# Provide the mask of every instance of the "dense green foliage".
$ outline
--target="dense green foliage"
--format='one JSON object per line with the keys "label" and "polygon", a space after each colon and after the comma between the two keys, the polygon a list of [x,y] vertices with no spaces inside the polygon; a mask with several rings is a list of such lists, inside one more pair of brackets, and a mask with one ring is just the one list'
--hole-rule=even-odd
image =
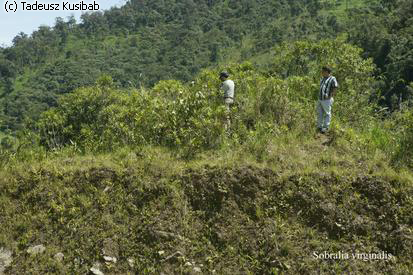
{"label": "dense green foliage", "polygon": [[380,96],[382,106],[387,106],[392,110],[403,108],[403,103],[411,108],[411,103],[413,91],[409,85],[413,80],[413,32],[411,15],[413,12],[413,1],[378,1],[368,9],[354,10],[350,12],[349,19],[352,23],[347,31],[349,34],[349,40],[361,47],[365,50],[365,56],[372,57],[379,69],[377,73],[381,80],[376,84],[380,90],[379,98]]}
{"label": "dense green foliage", "polygon": [[[201,69],[229,59],[239,46],[248,42],[248,36],[254,41],[242,54],[242,60],[254,53],[257,45],[261,45],[266,49],[283,39],[284,33],[274,41],[266,41],[265,46],[261,42],[267,34],[256,33],[256,30],[266,31],[269,18],[276,16],[286,25],[292,26],[295,22],[311,26],[317,25],[311,17],[318,8],[318,1],[310,1],[304,4],[299,1],[278,2],[270,1],[259,2],[251,1],[190,1],[165,1],[161,3],[150,1],[130,1],[120,8],[114,8],[108,11],[82,15],[82,23],[77,24],[73,18],[66,21],[58,18],[54,27],[41,27],[30,36],[18,34],[13,41],[13,46],[0,50],[0,64],[7,62],[13,63],[18,73],[15,77],[6,71],[5,77],[11,79],[3,85],[7,90],[3,97],[7,104],[3,104],[3,128],[15,129],[22,125],[23,118],[36,119],[41,111],[56,104],[56,95],[72,92],[77,87],[93,84],[96,78],[103,73],[111,75],[117,85],[123,87],[136,87],[152,85],[161,79],[176,79],[188,81]],[[287,36],[298,39],[303,32],[295,30]],[[307,14],[306,20],[299,18],[303,14]]]}
{"label": "dense green foliage", "polygon": [[127,2],[122,8],[113,8],[109,11],[84,14],[79,24],[74,18],[58,19],[53,27],[42,26],[30,36],[20,32],[13,40],[13,46],[0,49],[0,127],[1,131],[21,129],[25,123],[37,120],[41,112],[56,104],[59,95],[69,93],[79,87],[93,84],[100,75],[105,74],[112,76],[116,86],[124,88],[152,86],[160,80],[176,79],[185,82],[193,79],[201,69],[229,62],[239,62],[251,59],[262,65],[275,45],[296,40],[331,38],[346,32],[348,41],[361,47],[366,57],[372,57],[378,68],[376,75],[379,81],[374,84],[377,88],[372,96],[380,100],[381,105],[393,110],[402,108],[404,102],[410,102],[412,91],[408,84],[412,81],[412,30],[409,16],[412,12],[412,2],[407,0],[390,1],[315,1],[215,1],[209,0],[167,1],[159,2],[135,0]]}

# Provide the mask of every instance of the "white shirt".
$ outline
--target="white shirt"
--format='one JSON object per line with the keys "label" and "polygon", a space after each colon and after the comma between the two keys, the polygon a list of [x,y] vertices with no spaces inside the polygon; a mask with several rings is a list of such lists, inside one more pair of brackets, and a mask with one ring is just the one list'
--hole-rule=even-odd
{"label": "white shirt", "polygon": [[225,80],[221,85],[221,89],[223,89],[224,93],[224,98],[230,97],[228,98],[234,98],[235,85],[233,81],[228,79],[229,80]]}

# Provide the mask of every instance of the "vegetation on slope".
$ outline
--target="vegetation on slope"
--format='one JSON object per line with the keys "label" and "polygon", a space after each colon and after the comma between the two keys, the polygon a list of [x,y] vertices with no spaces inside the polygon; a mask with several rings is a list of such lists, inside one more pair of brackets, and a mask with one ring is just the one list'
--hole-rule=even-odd
{"label": "vegetation on slope", "polygon": [[[118,258],[117,264],[104,265],[100,270],[113,274],[137,273],[141,274],[166,273],[193,273],[196,266],[204,273],[231,274],[324,273],[343,273],[408,274],[411,270],[412,236],[411,225],[412,197],[411,174],[382,173],[377,170],[366,173],[353,160],[340,156],[335,148],[326,148],[322,155],[315,157],[306,152],[292,161],[316,160],[316,166],[305,165],[306,170],[285,169],[286,162],[281,160],[266,164],[246,163],[244,158],[228,150],[213,157],[193,163],[181,162],[160,149],[148,149],[138,155],[126,152],[97,157],[59,157],[36,164],[21,166],[8,173],[2,173],[1,184],[2,216],[1,245],[12,249],[14,261],[7,271],[11,274],[42,273],[86,273],[97,262],[105,263],[104,257],[108,254],[107,242],[111,243],[110,256]],[[332,253],[384,253],[393,255],[392,259],[365,260],[361,259],[337,260],[315,259],[314,253],[321,254],[325,251]],[[46,252],[32,257],[26,253],[27,246],[45,244]],[[65,256],[63,262],[56,261],[52,256],[61,251]],[[330,154],[336,155],[336,162],[325,163]],[[276,154],[280,158],[292,158],[287,154]],[[285,144],[272,146],[294,149]]]}
{"label": "vegetation on slope", "polygon": [[[95,85],[78,89],[60,98],[57,107],[45,112],[32,130],[21,132],[19,139],[6,139],[1,148],[0,192],[1,210],[0,246],[12,250],[13,262],[5,271],[11,274],[38,273],[86,273],[99,261],[104,273],[186,273],[249,274],[346,273],[404,274],[411,272],[413,191],[412,156],[412,112],[405,110],[383,120],[378,106],[372,101],[374,65],[371,60],[362,59],[360,49],[338,39],[315,42],[304,41],[282,45],[274,50],[273,63],[265,72],[248,63],[230,65],[225,68],[231,72],[237,85],[237,105],[232,111],[233,124],[229,133],[224,131],[225,111],[217,90],[219,84],[217,76],[222,67],[201,72],[193,83],[185,84],[178,81],[161,81],[151,89],[119,89],[108,76],[101,77]],[[332,65],[341,87],[336,99],[332,129],[328,135],[317,135],[314,129],[314,97],[317,93],[320,67],[325,64]],[[391,259],[351,259],[351,253],[386,253]],[[350,253],[349,260],[315,259],[325,251],[332,253]],[[27,254],[27,248],[43,243],[47,251],[37,255]],[[65,254],[62,262],[53,257],[58,252]],[[106,261],[105,256],[116,257],[117,263]]]}

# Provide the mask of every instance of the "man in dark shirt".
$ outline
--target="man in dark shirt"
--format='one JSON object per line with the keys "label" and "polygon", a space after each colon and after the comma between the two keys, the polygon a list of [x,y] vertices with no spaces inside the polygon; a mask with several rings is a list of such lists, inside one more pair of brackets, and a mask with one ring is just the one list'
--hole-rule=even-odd
{"label": "man in dark shirt", "polygon": [[323,67],[321,72],[322,76],[320,83],[320,88],[317,105],[317,115],[318,113],[317,121],[317,125],[319,132],[326,133],[329,129],[331,121],[331,116],[332,116],[331,112],[332,106],[338,85],[338,83],[335,77],[331,75],[331,69],[327,67]]}

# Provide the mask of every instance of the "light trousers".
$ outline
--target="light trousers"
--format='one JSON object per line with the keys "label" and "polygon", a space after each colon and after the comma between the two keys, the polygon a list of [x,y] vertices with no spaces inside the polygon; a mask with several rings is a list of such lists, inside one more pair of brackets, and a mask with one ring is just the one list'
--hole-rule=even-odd
{"label": "light trousers", "polygon": [[230,112],[231,106],[234,102],[235,101],[231,98],[225,98],[224,100],[226,108],[226,118],[225,129],[228,131],[230,129],[231,125],[231,121]]}
{"label": "light trousers", "polygon": [[331,121],[332,115],[332,106],[334,101],[333,97],[329,99],[325,100],[318,100],[317,105],[317,127],[321,129],[329,129]]}

